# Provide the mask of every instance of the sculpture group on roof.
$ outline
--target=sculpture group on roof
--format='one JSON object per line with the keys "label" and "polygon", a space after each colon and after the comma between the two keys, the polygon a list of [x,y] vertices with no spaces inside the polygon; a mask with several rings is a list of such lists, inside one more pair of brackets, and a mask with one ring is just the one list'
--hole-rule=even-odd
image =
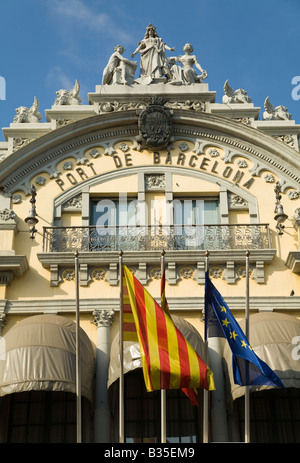
{"label": "sculpture group on roof", "polygon": [[[175,51],[175,48],[167,45],[158,35],[154,26],[151,23],[146,29],[146,33],[143,39],[139,42],[135,51],[131,54],[131,58],[134,58],[136,54],[140,53],[140,76],[134,80],[134,76],[137,68],[137,62],[129,60],[123,57],[124,49],[120,44],[114,48],[114,52],[109,59],[108,63],[104,70],[102,80],[102,85],[125,84],[132,85],[133,83],[142,84],[165,82],[175,85],[201,83],[207,76],[207,72],[203,70],[196,57],[193,53],[193,48],[191,44],[186,44],[183,49],[186,54],[167,58],[166,51]],[[194,66],[201,72],[201,75],[197,75]]]}
{"label": "sculpture group on roof", "polygon": [[[130,54],[133,59],[139,52],[140,56],[140,70],[139,77],[135,78],[138,65],[136,61],[129,60],[123,56],[125,49],[120,45],[116,46],[104,69],[102,77],[102,85],[127,85],[142,84],[146,85],[160,83],[166,83],[172,85],[189,85],[202,83],[209,76],[201,66],[193,52],[193,46],[187,42],[183,48],[184,54],[176,56],[167,57],[166,51],[175,51],[175,48],[168,45],[158,36],[155,25],[149,24],[144,37],[138,44],[137,48]],[[35,96],[33,104],[30,108],[23,106],[17,107],[13,123],[41,123],[42,116],[39,110],[39,102]],[[82,100],[79,94],[81,88],[77,79],[72,90],[59,89],[56,93],[55,106],[68,105],[80,105]],[[222,99],[223,104],[245,104],[253,102],[246,91],[240,88],[235,90],[231,87],[227,79],[224,85],[224,95]],[[292,118],[286,107],[281,105],[276,107],[272,105],[267,97],[264,103],[264,111],[262,115],[262,120],[291,120]]]}

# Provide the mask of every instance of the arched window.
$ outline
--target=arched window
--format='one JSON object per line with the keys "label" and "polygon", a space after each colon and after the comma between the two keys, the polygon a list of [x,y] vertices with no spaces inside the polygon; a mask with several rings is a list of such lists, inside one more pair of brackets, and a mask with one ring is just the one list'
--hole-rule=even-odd
{"label": "arched window", "polygon": [[[54,392],[50,391],[28,391],[19,393],[10,394],[0,399],[0,443],[76,443],[77,434],[76,415],[76,394],[59,391]],[[89,401],[83,397],[82,400],[82,438],[83,442],[88,442],[92,439],[90,433],[91,427],[91,405]]]}
{"label": "arched window", "polygon": [[[250,394],[250,438],[252,443],[300,443],[300,389],[294,388],[288,388],[284,390],[277,389],[254,392]],[[234,401],[234,407],[238,417],[239,429],[239,440],[243,442],[244,436],[244,397],[240,397]]]}
{"label": "arched window", "polygon": [[[139,368],[126,374],[124,378],[124,413],[125,421],[124,425],[125,433],[125,442],[132,443],[160,443],[161,435],[160,391],[147,392],[145,387],[142,369]],[[202,391],[199,391],[199,407],[191,405],[189,398],[180,390],[168,390],[166,395],[167,413],[167,441],[173,443],[194,443],[202,441]],[[112,385],[110,389],[111,405],[111,411],[113,422],[114,436],[113,441],[118,443],[118,395],[119,381],[117,380]]]}

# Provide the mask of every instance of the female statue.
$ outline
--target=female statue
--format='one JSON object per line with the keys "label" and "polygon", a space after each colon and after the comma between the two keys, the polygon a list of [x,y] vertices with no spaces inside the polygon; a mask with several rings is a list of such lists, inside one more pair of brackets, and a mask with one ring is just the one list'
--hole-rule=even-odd
{"label": "female statue", "polygon": [[171,48],[163,42],[161,38],[157,35],[155,27],[151,24],[146,28],[146,33],[144,39],[139,43],[137,48],[131,55],[132,59],[139,51],[141,55],[141,64],[140,77],[144,80],[143,78],[148,77],[147,82],[150,83],[152,79],[156,79],[165,76],[171,79],[171,76],[167,61],[165,50],[170,50],[174,52],[175,48]]}
{"label": "female statue", "polygon": [[[191,44],[187,43],[183,49],[186,54],[176,57],[172,57],[168,60],[171,63],[179,62],[182,66],[182,69],[178,67],[174,64],[172,69],[173,79],[177,81],[179,80],[179,74],[181,75],[181,79],[182,83],[190,84],[199,82],[201,83],[207,76],[207,71],[203,70],[201,66],[198,62],[196,56],[191,54],[193,52],[193,48]],[[200,70],[202,74],[198,76],[193,66]]]}

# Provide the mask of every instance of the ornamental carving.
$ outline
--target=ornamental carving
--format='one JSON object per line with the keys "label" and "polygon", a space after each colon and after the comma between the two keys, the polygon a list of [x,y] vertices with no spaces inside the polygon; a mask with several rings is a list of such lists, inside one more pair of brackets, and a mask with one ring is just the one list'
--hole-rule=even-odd
{"label": "ornamental carving", "polygon": [[6,222],[12,220],[16,221],[16,215],[14,211],[10,209],[6,208],[7,209],[0,210],[0,221],[2,222]]}
{"label": "ornamental carving", "polygon": [[194,271],[191,267],[184,267],[179,270],[179,277],[181,277],[183,279],[191,279],[193,277]]}
{"label": "ornamental carving", "polygon": [[150,174],[145,176],[145,188],[147,191],[150,190],[163,190],[165,187],[165,174]]}
{"label": "ornamental carving", "polygon": [[82,195],[80,194],[70,199],[65,203],[63,204],[63,208],[64,210],[69,209],[80,209],[82,206]]}
{"label": "ornamental carving", "polygon": [[62,272],[62,278],[67,281],[70,281],[75,280],[75,271],[72,269],[67,269]]}
{"label": "ornamental carving", "polygon": [[104,280],[106,276],[106,272],[104,268],[97,268],[93,270],[91,275],[94,280],[99,280],[97,281]]}
{"label": "ornamental carving", "polygon": [[94,324],[98,327],[110,327],[112,324],[114,320],[114,311],[112,310],[103,310],[99,311],[94,311],[93,314],[94,318],[93,323]]}
{"label": "ornamental carving", "polygon": [[150,278],[156,280],[162,279],[161,278],[161,269],[158,267],[153,267],[150,271]]}
{"label": "ornamental carving", "polygon": [[148,148],[156,149],[165,147],[169,142],[171,137],[172,123],[172,115],[170,110],[164,106],[166,101],[162,98],[157,96],[149,98],[149,104],[140,114],[138,123],[140,136],[137,139],[142,145]]}

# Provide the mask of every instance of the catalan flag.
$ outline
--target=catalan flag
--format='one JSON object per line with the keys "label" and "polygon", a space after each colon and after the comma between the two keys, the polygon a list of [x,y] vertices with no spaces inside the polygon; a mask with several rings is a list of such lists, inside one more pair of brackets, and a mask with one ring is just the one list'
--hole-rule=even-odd
{"label": "catalan flag", "polygon": [[[164,312],[168,314],[171,319],[171,316],[168,305],[165,292],[165,270],[163,270],[163,272],[161,280],[161,307],[164,311]],[[187,396],[190,400],[191,404],[195,406],[198,406],[197,389],[187,388],[182,388],[182,390]]]}
{"label": "catalan flag", "polygon": [[213,375],[211,371],[185,338],[175,326],[169,315],[161,308],[148,292],[132,274],[126,266],[123,266],[124,277],[128,291],[128,295],[135,323],[140,346],[143,371],[146,388],[148,391],[164,389],[199,388],[210,390],[215,389]]}
{"label": "catalan flag", "polygon": [[138,342],[138,338],[137,334],[136,327],[130,302],[128,293],[128,289],[125,280],[124,275],[123,278],[123,302],[122,300],[123,308],[123,340],[126,341]]}
{"label": "catalan flag", "polygon": [[232,361],[234,382],[242,386],[259,385],[267,385],[285,388],[279,378],[268,365],[255,354],[245,335],[229,309],[223,298],[211,282],[207,270],[205,278],[205,325],[206,337],[226,337],[232,352]]}
{"label": "catalan flag", "polygon": [[167,313],[170,318],[171,318],[171,316],[166,298],[165,291],[165,272],[164,270],[162,275],[161,282],[161,308],[165,311],[163,312]]}

